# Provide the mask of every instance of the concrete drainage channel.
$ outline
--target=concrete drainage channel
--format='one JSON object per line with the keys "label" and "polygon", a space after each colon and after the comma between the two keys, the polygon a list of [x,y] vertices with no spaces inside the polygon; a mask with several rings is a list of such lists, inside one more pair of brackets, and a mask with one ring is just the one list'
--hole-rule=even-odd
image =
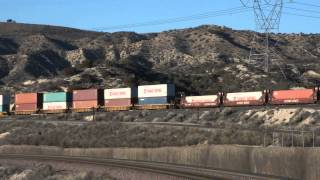
{"label": "concrete drainage channel", "polygon": [[123,168],[128,169],[132,169],[140,171],[156,173],[174,176],[188,179],[203,180],[222,179],[226,179],[257,180],[281,180],[285,179],[289,180],[290,178],[274,176],[257,174],[248,174],[244,173],[225,170],[214,169],[210,169],[193,166],[186,166],[171,164],[159,163],[143,161],[122,160],[118,159],[106,159],[98,158],[67,156],[54,156],[34,155],[12,154],[0,154],[0,159],[23,160],[31,160],[54,161],[59,161],[78,164],[89,164],[95,166],[109,166]]}

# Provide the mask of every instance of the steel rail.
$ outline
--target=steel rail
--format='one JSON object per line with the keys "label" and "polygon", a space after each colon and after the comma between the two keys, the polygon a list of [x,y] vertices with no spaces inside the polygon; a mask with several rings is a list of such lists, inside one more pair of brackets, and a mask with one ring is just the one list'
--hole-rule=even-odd
{"label": "steel rail", "polygon": [[210,169],[202,167],[190,166],[186,166],[173,164],[169,164],[157,162],[138,161],[118,159],[109,159],[99,158],[72,156],[56,156],[34,155],[12,154],[0,154],[0,159],[32,160],[58,161],[73,163],[88,164],[93,165],[113,167],[132,169],[140,171],[145,171],[155,173],[162,174],[191,179],[200,180],[225,179],[230,179],[253,180],[288,180],[291,178],[269,175],[255,174],[216,169]]}

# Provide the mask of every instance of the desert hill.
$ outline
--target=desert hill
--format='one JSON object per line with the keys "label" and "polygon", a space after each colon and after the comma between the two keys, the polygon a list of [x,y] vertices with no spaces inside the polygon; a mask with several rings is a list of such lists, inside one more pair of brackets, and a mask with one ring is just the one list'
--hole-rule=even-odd
{"label": "desert hill", "polygon": [[[272,67],[272,71],[269,75],[263,72],[261,62],[253,62],[248,60],[251,39],[255,32],[249,31],[239,31],[224,27],[209,25],[186,29],[165,31],[160,33],[140,34],[132,32],[125,32],[107,33],[88,31],[62,27],[13,23],[0,23],[0,81],[2,90],[35,91],[61,90],[78,88],[101,87],[106,88],[127,86],[139,84],[172,83],[176,84],[178,91],[183,91],[189,94],[211,94],[220,91],[233,91],[256,90],[273,87],[280,88],[286,88],[300,86],[313,86],[320,83],[320,34],[272,34],[270,43],[278,43],[276,48],[281,58]],[[286,78],[280,73],[279,66],[284,71]]]}

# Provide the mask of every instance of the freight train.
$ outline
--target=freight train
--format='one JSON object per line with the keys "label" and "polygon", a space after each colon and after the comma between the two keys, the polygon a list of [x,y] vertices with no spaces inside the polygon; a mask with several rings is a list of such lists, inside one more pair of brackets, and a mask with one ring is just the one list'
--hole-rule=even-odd
{"label": "freight train", "polygon": [[122,111],[136,109],[145,109],[150,110],[174,108],[208,108],[223,107],[246,106],[284,105],[299,104],[315,104],[319,102],[320,98],[320,87],[304,89],[284,90],[267,90],[252,92],[235,92],[230,93],[220,92],[214,95],[196,96],[187,96],[183,95],[176,97],[175,86],[172,84],[159,84],[157,85],[149,85],[130,88],[106,89],[91,89],[75,90],[71,92],[54,92],[32,93],[19,93],[15,94],[14,103],[10,105],[10,95],[0,95],[0,111],[2,115],[13,114],[19,115],[24,114],[33,114],[42,113],[46,114],[55,113],[80,112],[84,112],[96,110],[99,111]]}

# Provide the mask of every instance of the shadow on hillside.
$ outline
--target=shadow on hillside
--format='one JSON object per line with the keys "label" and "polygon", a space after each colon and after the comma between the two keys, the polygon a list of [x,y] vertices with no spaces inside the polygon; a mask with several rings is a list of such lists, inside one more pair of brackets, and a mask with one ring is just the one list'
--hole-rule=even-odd
{"label": "shadow on hillside", "polygon": [[49,50],[45,50],[47,51],[44,51],[32,54],[28,59],[27,63],[25,67],[25,71],[35,77],[43,76],[47,77],[55,75],[57,75],[59,71],[60,71],[68,67],[70,67],[70,63],[62,57],[57,53],[53,51]]}

